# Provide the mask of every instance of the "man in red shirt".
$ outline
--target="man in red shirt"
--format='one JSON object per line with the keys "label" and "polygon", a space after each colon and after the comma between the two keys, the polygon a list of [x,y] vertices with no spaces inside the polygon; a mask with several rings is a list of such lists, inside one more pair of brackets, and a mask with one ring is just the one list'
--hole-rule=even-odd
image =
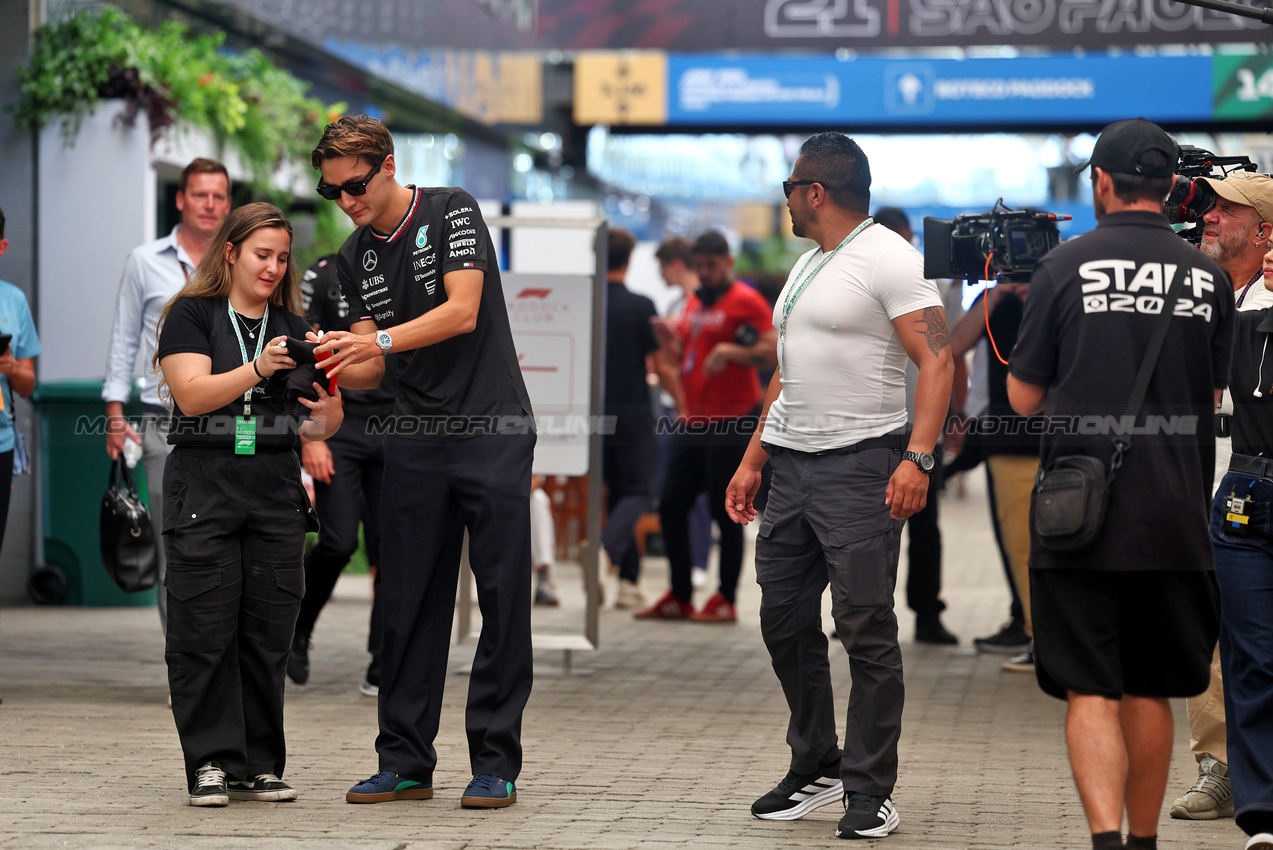
{"label": "man in red shirt", "polygon": [[[762,393],[757,370],[775,368],[777,335],[772,322],[772,308],[756,290],[733,279],[733,262],[725,237],[709,230],[694,243],[694,265],[701,284],[674,328],[656,323],[656,332],[666,354],[680,366],[686,410],[672,432],[671,453],[660,502],[660,520],[671,573],[671,589],[651,607],[634,615],[639,619],[690,619],[703,622],[735,622],[734,604],[742,559],[743,541],[742,527],[730,521],[725,511],[724,492],[746,449],[757,420]],[[697,613],[692,608],[691,554],[688,517],[696,498],[705,490],[720,532],[719,589]]]}

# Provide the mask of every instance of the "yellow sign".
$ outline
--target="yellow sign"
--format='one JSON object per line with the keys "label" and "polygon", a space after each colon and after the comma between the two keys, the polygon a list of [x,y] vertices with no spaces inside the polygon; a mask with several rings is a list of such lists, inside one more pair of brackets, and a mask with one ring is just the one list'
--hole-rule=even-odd
{"label": "yellow sign", "polygon": [[580,125],[600,124],[619,125],[665,125],[667,118],[667,62],[665,53],[654,51],[630,52],[586,51],[577,55],[574,67],[574,122]]}
{"label": "yellow sign", "polygon": [[488,124],[498,123],[536,125],[543,122],[543,92],[542,62],[537,55],[528,53],[494,53],[487,51],[445,51],[447,101],[459,112]]}

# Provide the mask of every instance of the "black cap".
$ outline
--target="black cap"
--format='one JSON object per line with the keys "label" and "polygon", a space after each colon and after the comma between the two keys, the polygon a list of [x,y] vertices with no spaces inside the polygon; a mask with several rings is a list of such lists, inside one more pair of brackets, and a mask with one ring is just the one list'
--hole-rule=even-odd
{"label": "black cap", "polygon": [[[1142,118],[1136,118],[1111,123],[1103,129],[1093,149],[1091,158],[1076,169],[1079,173],[1089,166],[1099,167],[1108,172],[1150,177],[1171,177],[1175,172],[1180,153],[1178,145],[1160,126]],[[1153,166],[1142,164],[1141,160],[1144,154],[1154,150],[1162,152],[1167,160],[1166,166]]]}

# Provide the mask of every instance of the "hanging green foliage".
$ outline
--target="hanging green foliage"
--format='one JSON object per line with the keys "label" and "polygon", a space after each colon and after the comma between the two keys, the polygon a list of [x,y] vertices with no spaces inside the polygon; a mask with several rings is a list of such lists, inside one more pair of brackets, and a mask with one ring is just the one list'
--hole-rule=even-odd
{"label": "hanging green foliage", "polygon": [[[122,98],[127,105],[121,119],[131,125],[142,112],[148,116],[152,141],[175,125],[190,125],[212,133],[220,146],[234,150],[248,171],[252,193],[287,208],[290,194],[272,184],[281,166],[307,166],[310,151],[326,123],[338,118],[346,104],[327,106],[305,94],[308,86],[255,49],[234,53],[222,49],[224,34],[197,35],[178,22],[168,21],[153,30],[144,27],[113,6],[78,14],[40,29],[29,63],[17,72],[21,94],[15,117],[20,125],[37,128],[61,119],[64,138],[71,144],[83,119],[101,98]],[[342,229],[339,212],[331,202],[319,201],[317,232],[330,242]],[[314,248],[325,251],[333,247],[326,244]]]}

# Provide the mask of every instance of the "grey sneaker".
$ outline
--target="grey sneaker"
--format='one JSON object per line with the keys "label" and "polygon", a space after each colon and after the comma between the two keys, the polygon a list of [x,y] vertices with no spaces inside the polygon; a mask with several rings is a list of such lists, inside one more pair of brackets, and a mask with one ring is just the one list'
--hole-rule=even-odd
{"label": "grey sneaker", "polygon": [[645,598],[637,583],[625,579],[620,581],[618,594],[615,604],[615,609],[639,609],[645,607]]}
{"label": "grey sneaker", "polygon": [[1209,755],[1204,755],[1199,764],[1199,778],[1185,794],[1175,800],[1169,812],[1171,817],[1181,819],[1205,820],[1234,817],[1234,805],[1230,781],[1226,765]]}

